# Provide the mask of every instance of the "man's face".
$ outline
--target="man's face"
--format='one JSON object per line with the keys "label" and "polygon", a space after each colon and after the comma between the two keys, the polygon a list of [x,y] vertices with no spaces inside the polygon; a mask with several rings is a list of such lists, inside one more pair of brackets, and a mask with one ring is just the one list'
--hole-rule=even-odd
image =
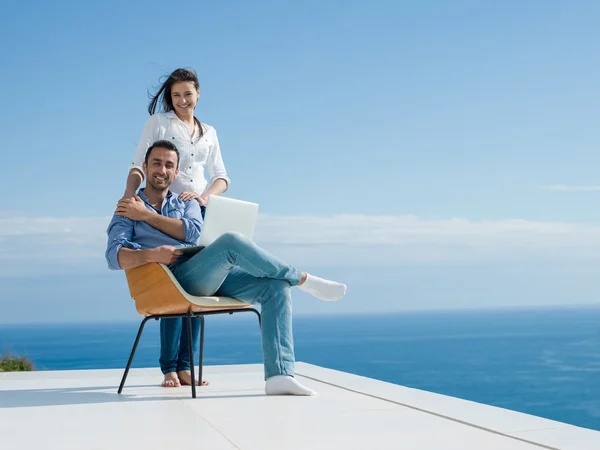
{"label": "man's face", "polygon": [[177,155],[174,151],[159,147],[155,147],[151,152],[148,159],[148,163],[143,166],[146,177],[146,183],[148,184],[158,191],[162,191],[168,189],[177,175],[178,174],[177,163]]}

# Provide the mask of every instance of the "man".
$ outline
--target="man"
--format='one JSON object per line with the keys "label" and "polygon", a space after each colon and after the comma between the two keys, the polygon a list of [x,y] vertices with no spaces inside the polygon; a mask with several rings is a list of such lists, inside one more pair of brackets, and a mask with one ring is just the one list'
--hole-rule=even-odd
{"label": "man", "polygon": [[[184,202],[168,190],[178,173],[179,151],[170,141],[157,141],[147,151],[143,168],[146,178],[146,187],[138,192],[138,196],[121,200],[108,228],[108,241],[106,256],[109,267],[114,270],[134,268],[150,262],[167,264],[183,288],[192,295],[203,296],[214,295],[232,297],[248,303],[261,304],[262,324],[261,333],[267,395],[315,395],[313,391],[301,385],[294,377],[294,354],[291,311],[291,286],[297,286],[318,298],[328,301],[338,300],[345,295],[346,285],[322,279],[300,271],[270,254],[239,233],[226,233],[192,257],[184,258],[176,246],[198,243],[203,223],[199,205],[194,201]],[[190,367],[187,358],[187,335],[183,340],[181,321],[177,319],[162,319],[161,324],[161,369],[165,375],[165,386],[174,385],[177,377],[186,374]],[[195,336],[192,343],[198,345]]]}

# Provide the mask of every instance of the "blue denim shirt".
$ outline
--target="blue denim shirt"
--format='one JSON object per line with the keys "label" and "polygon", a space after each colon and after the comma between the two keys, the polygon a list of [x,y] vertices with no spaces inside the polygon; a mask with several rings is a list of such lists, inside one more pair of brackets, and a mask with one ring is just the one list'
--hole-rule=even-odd
{"label": "blue denim shirt", "polygon": [[[169,245],[179,247],[185,245],[196,245],[200,237],[203,223],[200,206],[198,202],[194,200],[185,202],[180,200],[177,196],[169,191],[161,207],[161,214],[167,217],[183,220],[185,240],[180,241],[160,231],[143,221],[136,221],[114,214],[107,230],[108,240],[105,257],[111,270],[121,270],[118,260],[118,253],[121,247],[137,250],[151,249],[163,245]],[[158,213],[149,203],[146,195],[140,190],[137,194],[144,202],[149,210]]]}

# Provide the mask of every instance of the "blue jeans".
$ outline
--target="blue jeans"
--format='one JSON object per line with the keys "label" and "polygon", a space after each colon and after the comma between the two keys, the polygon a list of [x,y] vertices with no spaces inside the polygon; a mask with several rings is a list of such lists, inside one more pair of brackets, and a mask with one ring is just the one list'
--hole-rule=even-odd
{"label": "blue jeans", "polygon": [[[290,287],[297,285],[301,279],[301,272],[267,252],[239,233],[226,233],[204,249],[187,260],[173,265],[171,269],[175,277],[189,294],[197,296],[219,296],[232,297],[248,303],[261,305],[262,324],[261,331],[265,379],[278,375],[288,375],[293,376],[295,359],[292,330],[292,308]],[[160,363],[163,373],[179,370],[189,370],[190,366],[188,357],[187,328],[181,319],[161,319],[161,350]],[[195,352],[198,344],[199,320],[195,319],[192,325],[192,340]]]}

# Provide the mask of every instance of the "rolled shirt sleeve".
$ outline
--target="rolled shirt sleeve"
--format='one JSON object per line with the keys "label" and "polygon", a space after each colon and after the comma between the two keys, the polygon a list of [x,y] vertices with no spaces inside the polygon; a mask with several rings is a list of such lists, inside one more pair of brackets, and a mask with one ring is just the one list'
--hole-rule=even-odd
{"label": "rolled shirt sleeve", "polygon": [[129,169],[138,169],[141,173],[143,178],[145,177],[142,166],[144,162],[146,153],[150,146],[159,139],[159,115],[152,115],[147,121],[138,144],[135,154]]}
{"label": "rolled shirt sleeve", "polygon": [[108,266],[111,270],[120,270],[121,268],[118,259],[119,250],[123,247],[136,250],[141,248],[141,245],[132,241],[133,231],[133,221],[125,217],[114,215],[107,229],[108,239],[107,248],[105,254]]}
{"label": "rolled shirt sleeve", "polygon": [[208,183],[207,187],[210,187],[216,180],[220,178],[225,180],[228,188],[230,184],[230,180],[227,174],[221,153],[218,138],[216,132],[213,127],[214,139],[212,148],[207,161],[206,167],[208,178]]}
{"label": "rolled shirt sleeve", "polygon": [[198,243],[203,225],[203,220],[199,203],[195,200],[185,202],[185,208],[182,220],[184,228],[185,243],[195,245]]}

